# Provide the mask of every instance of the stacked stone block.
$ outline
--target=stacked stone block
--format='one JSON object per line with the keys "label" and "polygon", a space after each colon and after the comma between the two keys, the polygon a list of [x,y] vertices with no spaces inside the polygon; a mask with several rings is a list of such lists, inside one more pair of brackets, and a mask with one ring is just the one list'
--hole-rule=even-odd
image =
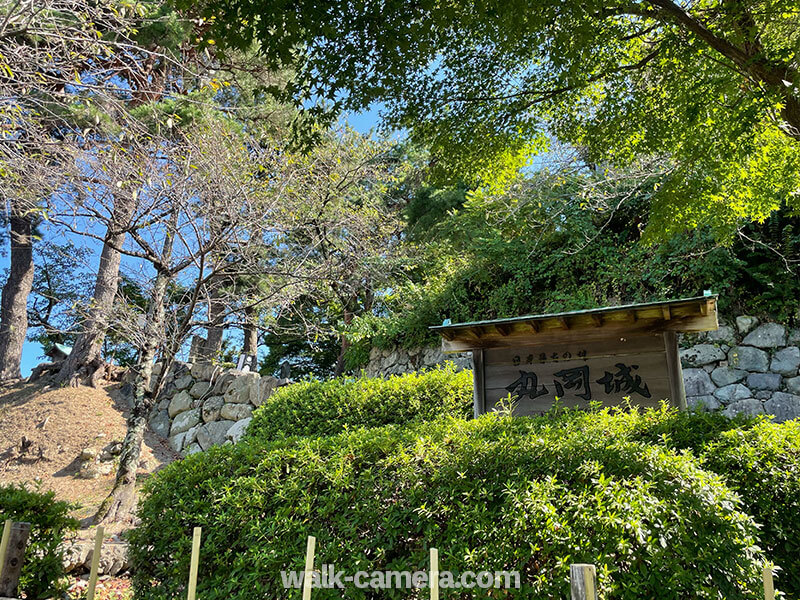
{"label": "stacked stone block", "polygon": [[771,414],[775,421],[781,422],[800,417],[800,329],[790,329],[778,323],[760,323],[755,317],[741,316],[736,318],[735,325],[723,325],[716,331],[693,337],[697,343],[680,350],[688,405],[696,410],[720,410],[730,417],[740,414]]}
{"label": "stacked stone block", "polygon": [[[149,425],[154,432],[167,439],[171,448],[184,456],[205,450],[213,446],[234,443],[241,438],[251,420],[253,410],[260,405],[280,386],[289,382],[271,377],[262,377],[257,373],[225,369],[215,365],[203,363],[191,364],[176,362],[172,368],[158,402],[149,415]],[[160,365],[155,365],[156,373],[160,371]]]}
{"label": "stacked stone block", "polygon": [[462,353],[450,355],[445,355],[439,346],[434,347],[423,347],[411,349],[395,348],[386,349],[372,348],[370,355],[370,359],[364,370],[365,374],[370,377],[385,376],[407,373],[427,368],[431,368],[449,361],[453,362],[459,370],[472,368],[471,357],[470,353]]}

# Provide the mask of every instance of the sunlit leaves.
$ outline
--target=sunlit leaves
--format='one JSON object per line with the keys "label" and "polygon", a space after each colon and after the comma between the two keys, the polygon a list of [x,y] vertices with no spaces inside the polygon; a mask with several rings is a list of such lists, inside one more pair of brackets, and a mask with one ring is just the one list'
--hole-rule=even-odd
{"label": "sunlit leaves", "polygon": [[[257,38],[268,61],[298,70],[298,81],[283,91],[301,105],[319,97],[333,103],[326,109],[314,106],[306,115],[329,122],[333,111],[365,109],[375,102],[383,104],[386,126],[407,130],[414,141],[432,149],[433,173],[441,181],[464,179],[476,184],[503,187],[510,167],[524,164],[523,154],[542,150],[543,132],[585,149],[592,160],[623,166],[643,155],[668,155],[680,166],[674,173],[675,188],[686,188],[679,198],[663,189],[665,206],[673,201],[692,204],[690,221],[683,223],[680,204],[672,221],[666,209],[653,224],[651,235],[664,234],[695,223],[709,223],[723,237],[742,220],[761,217],[790,186],[768,179],[766,173],[783,173],[794,160],[782,151],[763,155],[749,142],[795,118],[780,107],[799,100],[796,62],[800,17],[778,0],[737,3],[710,0],[694,3],[657,4],[643,0],[602,2],[548,0],[532,6],[524,2],[455,3],[426,0],[419,2],[302,2],[289,4],[259,0],[209,0],[201,11],[218,17],[212,36],[219,43],[239,46]],[[700,186],[693,179],[699,169],[715,183]],[[724,228],[716,215],[721,206],[728,215]],[[687,19],[676,19],[670,9],[686,10]],[[768,165],[765,176],[756,176],[757,163]],[[743,169],[748,175],[732,176],[734,169]],[[768,198],[757,198],[765,185]],[[311,128],[296,130],[302,136]]]}

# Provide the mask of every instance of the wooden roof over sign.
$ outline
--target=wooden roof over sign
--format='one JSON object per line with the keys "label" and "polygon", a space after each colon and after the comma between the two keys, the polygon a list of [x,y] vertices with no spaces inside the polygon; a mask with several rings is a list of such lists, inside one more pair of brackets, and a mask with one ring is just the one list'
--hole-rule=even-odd
{"label": "wooden roof over sign", "polygon": [[480,348],[507,347],[521,344],[534,345],[573,341],[596,341],[616,338],[621,336],[657,334],[668,331],[693,332],[714,330],[718,328],[717,313],[717,295],[710,295],[662,302],[654,302],[567,312],[526,316],[502,319],[452,324],[430,327],[442,335],[444,352],[462,352]]}

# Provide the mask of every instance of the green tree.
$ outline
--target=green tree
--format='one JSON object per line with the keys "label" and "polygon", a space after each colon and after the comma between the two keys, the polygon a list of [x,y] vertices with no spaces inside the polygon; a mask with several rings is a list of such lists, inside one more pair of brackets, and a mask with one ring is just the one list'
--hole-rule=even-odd
{"label": "green tree", "polygon": [[796,210],[800,183],[800,76],[797,68],[800,16],[797,3],[780,0],[701,0],[689,3],[670,0],[575,0],[444,2],[437,0],[373,2],[303,0],[291,3],[260,0],[208,0],[196,10],[215,19],[208,35],[217,45],[244,46],[257,39],[269,65],[294,68],[300,76],[283,92],[300,103],[319,97],[331,103],[308,110],[312,116],[331,115],[343,110],[359,110],[381,101],[387,125],[407,129],[413,139],[431,146],[435,170],[495,185],[554,137],[581,148],[591,162],[611,161],[619,167],[642,155],[658,154],[672,159],[653,204],[652,232],[664,234],[707,222],[723,237],[744,219],[761,220],[785,202]]}
{"label": "green tree", "polygon": [[[271,168],[275,193],[282,206],[282,230],[264,242],[263,274],[252,282],[251,296],[267,298],[278,288],[284,291],[269,301],[270,312],[264,322],[270,333],[267,340],[272,352],[277,344],[288,342],[292,346],[280,351],[263,366],[265,370],[274,372],[276,356],[285,354],[295,374],[316,373],[341,375],[348,368],[345,359],[350,342],[343,332],[355,318],[373,310],[377,294],[399,275],[403,269],[402,210],[405,200],[396,190],[406,177],[409,163],[390,140],[376,139],[344,129],[321,132],[319,144],[307,153],[286,153]],[[330,351],[334,340],[338,341],[340,350],[332,366]]]}
{"label": "green tree", "polygon": [[427,327],[448,317],[456,322],[667,299],[701,293],[708,288],[721,295],[720,306],[726,314],[754,314],[789,320],[796,319],[800,289],[800,219],[784,208],[772,214],[763,224],[746,223],[729,245],[718,244],[708,227],[677,234],[657,244],[644,244],[642,237],[653,200],[654,168],[606,173],[539,172],[516,180],[504,195],[459,189],[423,188],[407,207],[406,244],[415,246],[412,265],[404,271],[405,278],[394,278],[373,313],[357,318],[349,331],[353,340],[364,344],[418,346],[436,341]]}

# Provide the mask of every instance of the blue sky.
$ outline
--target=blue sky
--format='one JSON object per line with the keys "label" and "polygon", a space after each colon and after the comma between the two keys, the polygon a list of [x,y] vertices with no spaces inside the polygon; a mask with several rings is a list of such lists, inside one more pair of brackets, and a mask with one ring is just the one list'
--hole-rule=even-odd
{"label": "blue sky", "polygon": [[[367,133],[371,130],[376,129],[379,123],[379,106],[375,106],[370,110],[347,116],[346,120],[353,128],[362,133]],[[33,368],[43,360],[43,349],[38,343],[26,341],[23,348],[21,368],[23,377],[27,377]],[[91,264],[87,267],[96,270],[98,264],[101,247],[98,241],[75,236],[70,238],[77,244],[81,244],[89,248],[92,252]],[[5,283],[5,277],[9,266],[8,239],[7,235],[2,237],[6,246],[0,254],[0,273],[2,273],[2,282]]]}

